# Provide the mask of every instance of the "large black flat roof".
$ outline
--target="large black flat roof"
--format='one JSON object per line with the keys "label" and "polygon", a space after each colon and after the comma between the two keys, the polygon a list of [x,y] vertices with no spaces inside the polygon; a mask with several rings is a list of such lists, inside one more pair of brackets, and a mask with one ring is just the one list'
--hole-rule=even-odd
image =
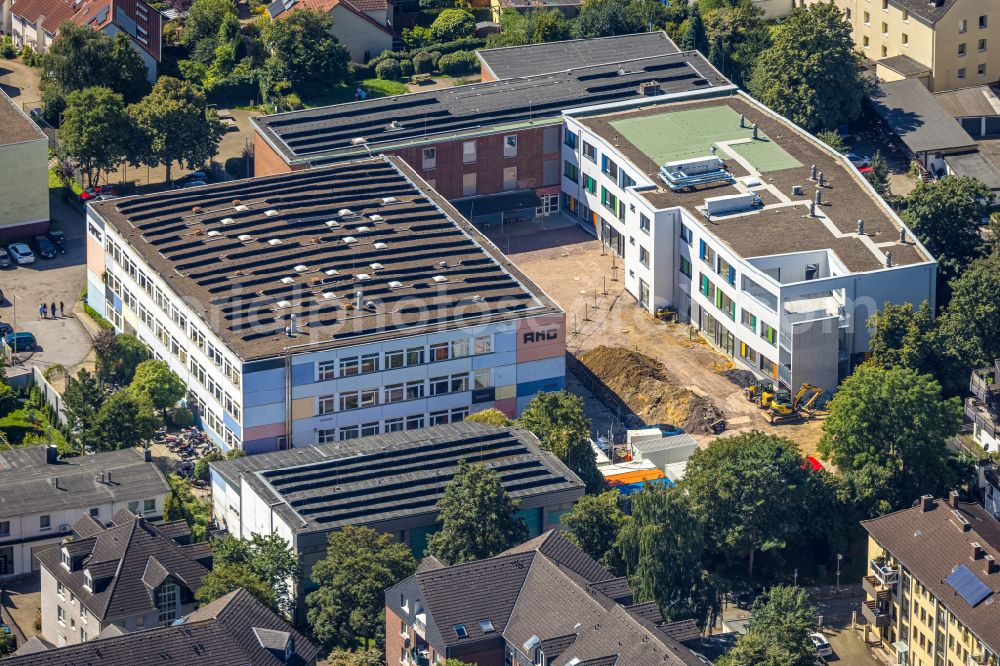
{"label": "large black flat roof", "polygon": [[588,39],[578,39],[481,50],[476,53],[481,62],[486,66],[496,79],[503,79],[550,74],[588,66],[614,64],[636,59],[676,53],[680,50],[663,31],[652,32]]}
{"label": "large black flat roof", "polygon": [[375,436],[212,463],[212,468],[232,485],[246,483],[275,508],[295,530],[302,532],[326,531],[350,524],[367,524],[437,512],[436,505],[462,460],[485,465],[499,472],[504,488],[514,499],[567,490],[583,491],[585,484],[552,454],[541,449],[533,435],[520,429],[491,427],[467,421],[453,424]]}
{"label": "large black flat roof", "polygon": [[[439,194],[426,187],[403,161],[395,157],[374,157],[329,167],[95,203],[92,209],[123,238],[168,285],[245,361],[280,356],[286,348],[310,344],[309,351],[561,311]],[[291,325],[293,314],[299,332],[291,338],[284,331]],[[359,309],[356,293],[363,293]]]}
{"label": "large black flat roof", "polygon": [[344,159],[365,154],[367,149],[384,151],[466,135],[496,131],[497,126],[513,130],[557,121],[563,109],[639,98],[639,83],[656,80],[664,95],[704,90],[731,84],[699,52],[688,51],[639,58],[528,77],[509,79],[348,103],[333,106],[253,118],[257,131],[289,163]]}

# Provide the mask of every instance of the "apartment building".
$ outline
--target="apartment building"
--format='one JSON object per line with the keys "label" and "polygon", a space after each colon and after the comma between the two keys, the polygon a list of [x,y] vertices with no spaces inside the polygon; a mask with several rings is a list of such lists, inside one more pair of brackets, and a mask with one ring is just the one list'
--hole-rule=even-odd
{"label": "apartment building", "polygon": [[5,661],[5,666],[65,666],[69,664],[100,664],[104,666],[162,666],[166,664],[210,664],[214,666],[316,666],[319,648],[298,632],[287,622],[257,600],[242,587],[191,612],[168,625],[126,634],[108,630],[96,639],[59,648],[36,636],[30,639]]}
{"label": "apartment building", "polygon": [[4,128],[0,136],[0,200],[3,204],[0,208],[0,240],[20,238],[47,231],[49,224],[48,168],[48,141],[46,136],[21,108],[4,91],[0,89],[0,128]]}
{"label": "apartment building", "polygon": [[650,313],[669,306],[738,364],[795,390],[805,382],[831,391],[869,351],[868,318],[887,303],[934,302],[936,263],[897,216],[845,158],[740,91],[709,91],[565,111],[562,211],[598,237],[621,260],[625,289]]}
{"label": "apartment building", "polygon": [[972,424],[972,434],[977,443],[988,453],[1000,452],[1000,384],[1000,358],[990,367],[976,369],[971,373],[969,390],[973,394],[965,398],[964,409],[966,420]]}
{"label": "apartment building", "polygon": [[37,446],[0,451],[0,578],[26,575],[38,569],[36,554],[61,542],[79,518],[85,515],[100,521],[108,521],[123,508],[155,520],[161,516],[165,497],[169,488],[163,475],[143,450],[127,449],[60,460],[55,447]]}
{"label": "apartment building", "polygon": [[129,509],[123,509],[112,518],[108,527],[89,515],[81,516],[61,544],[50,547],[36,554],[41,566],[41,633],[47,642],[58,647],[86,642],[109,632],[117,634],[170,625],[196,607],[195,593],[211,568],[212,552],[208,543],[189,544],[190,530],[184,520],[155,525]]}
{"label": "apartment building", "polygon": [[1000,652],[1000,609],[995,602],[1000,586],[1000,523],[978,504],[963,502],[954,491],[946,500],[925,496],[913,507],[861,523],[868,533],[868,573],[861,582],[867,596],[860,609],[867,637],[889,662],[914,666],[984,666],[995,663]]}
{"label": "apartment building", "polygon": [[527,666],[622,665],[704,666],[707,662],[680,642],[698,635],[697,629],[691,632],[693,622],[666,624],[655,602],[636,604],[626,578],[617,578],[555,530],[548,532],[492,558],[448,567],[434,558],[427,558],[413,576],[386,590],[386,663],[430,666],[452,658],[481,666]]}
{"label": "apartment building", "polygon": [[[874,62],[877,76],[886,81],[914,78],[922,80],[930,90],[936,92],[991,83],[1000,79],[1000,7],[992,0],[834,0],[851,26],[855,44],[867,59]],[[807,0],[810,4],[821,0]]]}
{"label": "apartment building", "polygon": [[208,433],[225,451],[237,447],[253,454],[460,421],[471,412],[493,406],[515,417],[539,391],[561,390],[565,384],[565,314],[398,157],[375,157],[325,168],[98,203],[88,207],[88,302],[120,331],[133,332],[189,384],[188,401]]}
{"label": "apartment building", "polygon": [[[656,37],[628,36],[601,47],[590,44],[601,40],[578,40],[510,49],[516,53],[505,56],[498,50],[490,52],[489,62],[544,63],[533,71],[529,65],[507,73],[511,77],[470,85],[369,100],[255,118],[255,174],[267,175],[353,159],[377,153],[398,155],[433,188],[451,202],[463,201],[472,222],[499,222],[505,217],[556,215],[559,209],[562,109],[635,97],[640,82],[656,78],[667,93],[706,89],[729,84],[698,52],[680,52],[663,33],[653,33]],[[599,64],[581,65],[591,58]]]}
{"label": "apartment building", "polygon": [[363,63],[387,50],[392,50],[394,33],[392,22],[395,3],[384,0],[310,0],[304,3],[293,0],[275,0],[267,5],[266,11],[271,20],[282,20],[295,10],[303,7],[327,13],[334,19],[332,34],[348,49],[352,61]]}
{"label": "apartment building", "polygon": [[409,546],[418,558],[424,554],[428,536],[438,530],[436,503],[462,461],[483,464],[496,470],[507,493],[520,502],[518,517],[523,518],[532,537],[558,525],[562,517],[584,493],[584,483],[551,453],[541,449],[534,435],[519,429],[489,427],[470,421],[405,432],[396,432],[342,442],[211,463],[213,516],[234,537],[249,538],[254,534],[280,534],[300,554],[304,585],[297,588],[300,614],[302,596],[313,588],[308,576],[312,566],[324,556],[329,534],[348,525],[365,525],[389,534]]}

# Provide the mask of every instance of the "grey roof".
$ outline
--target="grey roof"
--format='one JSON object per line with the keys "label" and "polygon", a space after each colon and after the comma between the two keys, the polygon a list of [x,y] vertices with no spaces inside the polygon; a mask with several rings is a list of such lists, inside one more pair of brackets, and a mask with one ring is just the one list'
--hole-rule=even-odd
{"label": "grey roof", "polygon": [[368,524],[405,517],[437,513],[436,505],[462,460],[483,464],[497,471],[507,492],[516,499],[565,490],[582,494],[584,485],[554,454],[541,450],[534,436],[524,430],[492,427],[467,421],[417,430],[404,431],[211,463],[212,468],[231,485],[246,484],[269,505],[297,532],[327,531],[350,524]]}
{"label": "grey roof", "polygon": [[[156,526],[142,518],[123,511],[115,516],[112,526],[93,536],[80,538],[41,551],[37,556],[41,566],[74,593],[82,605],[100,620],[128,617],[155,611],[154,589],[169,577],[187,589],[187,597],[191,598],[209,569],[191,557],[184,547],[160,532]],[[73,571],[67,570],[61,563],[61,551],[63,547],[70,549],[74,562]],[[85,572],[90,572],[94,585],[92,591],[84,587]]]}
{"label": "grey roof", "polygon": [[934,93],[934,97],[948,113],[957,118],[967,117],[995,116],[1000,115],[1000,100],[990,86],[983,85],[949,91]]}
{"label": "grey roof", "polygon": [[955,3],[958,0],[938,0],[939,4],[931,0],[890,0],[890,4],[896,7],[906,10],[912,15],[920,18],[929,23],[935,23],[942,18]]}
{"label": "grey roof", "polygon": [[624,62],[640,58],[659,56],[679,52],[676,44],[662,31],[589,39],[579,39],[482,50],[477,51],[478,58],[492,73],[495,79],[504,79],[549,74],[590,66]]}
{"label": "grey roof", "polygon": [[883,66],[907,78],[912,77],[931,72],[931,67],[925,65],[906,55],[898,55],[881,59],[877,61],[878,65]]}
{"label": "grey roof", "polygon": [[[304,666],[315,664],[318,648],[281,618],[241,588],[189,614],[182,623],[95,640],[80,644],[14,657],[4,661],[5,666],[65,666],[73,664],[99,664],[103,666],[161,666],[165,664],[209,664],[216,666]],[[262,646],[257,638],[258,633],[289,636],[295,653],[287,662],[283,660],[284,646],[279,650]]]}
{"label": "grey roof", "polygon": [[458,136],[487,133],[496,125],[512,128],[559,123],[562,109],[640,98],[639,83],[658,80],[664,94],[703,91],[731,85],[697,50],[629,60],[619,63],[578,68],[570,71],[495,81],[341,104],[333,106],[251,118],[257,130],[288,163],[338,161],[366,154],[365,145],[352,145],[352,141],[363,137],[372,151],[388,151],[411,145],[433,143]]}
{"label": "grey roof", "polygon": [[[142,449],[128,449],[63,459],[54,464],[46,464],[46,446],[37,446],[0,452],[0,518],[75,509],[86,509],[100,504],[152,498],[166,493],[169,489],[165,479],[154,463],[145,461]],[[102,483],[99,476],[105,472],[111,472],[111,483]],[[53,479],[58,479],[58,489],[53,484]]]}
{"label": "grey roof", "polygon": [[873,107],[912,153],[964,150],[975,147],[976,143],[954,118],[944,110],[923,83],[913,78],[890,82],[880,82],[873,94]]}
{"label": "grey roof", "polygon": [[[601,589],[628,590],[628,584],[610,574],[557,531],[552,531],[490,559],[419,573],[399,585],[408,589],[415,580],[427,615],[426,622],[431,643],[439,652],[450,648],[478,649],[471,646],[494,636],[481,630],[479,621],[486,618],[509,645],[521,646],[536,638],[544,649],[548,664],[565,666],[573,660],[588,664],[701,664],[694,655],[660,629],[664,622],[654,606],[645,605],[635,611],[603,593]],[[399,596],[394,587],[386,592],[387,603],[392,609]],[[453,628],[463,624],[467,634],[460,637]]]}
{"label": "grey roof", "polygon": [[[559,308],[435,191],[418,186],[419,179],[405,162],[396,157],[375,157],[323,168],[102,202],[90,206],[185,300],[205,304],[205,318],[235,353],[245,360],[281,357],[287,347],[309,345],[311,351],[415,334],[560,312]],[[291,339],[285,332],[293,313],[297,316],[299,334]],[[356,310],[354,300],[357,291],[363,291],[366,307]]]}
{"label": "grey roof", "polygon": [[697,447],[697,443],[690,434],[682,433],[681,434],[653,439],[647,439],[634,441],[632,445],[634,448],[644,453],[649,453],[682,447],[693,446]]}
{"label": "grey roof", "polygon": [[975,178],[995,191],[1000,190],[1000,170],[986,156],[979,152],[974,152],[957,155],[950,155],[943,158],[955,176],[969,176]]}
{"label": "grey roof", "polygon": [[41,130],[27,115],[22,109],[20,105],[14,101],[0,88],[0,126],[3,130],[0,134],[0,146],[9,145],[39,140],[47,140],[46,136]]}

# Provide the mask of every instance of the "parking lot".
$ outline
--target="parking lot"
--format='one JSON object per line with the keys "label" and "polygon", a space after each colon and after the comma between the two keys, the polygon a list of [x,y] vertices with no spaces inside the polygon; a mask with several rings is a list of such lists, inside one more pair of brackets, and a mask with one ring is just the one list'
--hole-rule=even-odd
{"label": "parking lot", "polygon": [[[73,315],[73,309],[79,300],[85,281],[86,241],[82,213],[54,198],[51,204],[51,218],[58,220],[65,234],[66,252],[51,259],[36,258],[34,263],[0,270],[0,285],[5,297],[0,309],[0,321],[13,324],[16,330],[29,331],[35,335],[39,348],[35,353],[18,355],[18,360],[25,366],[37,366],[42,369],[57,364],[70,368],[83,362],[90,350],[90,339],[82,325]],[[38,307],[43,303],[50,304],[64,303],[64,316],[41,318]]]}

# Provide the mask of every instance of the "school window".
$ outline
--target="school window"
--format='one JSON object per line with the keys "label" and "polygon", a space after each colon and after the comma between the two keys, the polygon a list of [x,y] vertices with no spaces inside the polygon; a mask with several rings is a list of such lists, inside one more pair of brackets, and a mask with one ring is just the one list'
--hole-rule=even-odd
{"label": "school window", "polygon": [[649,268],[650,256],[648,251],[643,247],[639,245],[639,261],[644,267]]}
{"label": "school window", "polygon": [[468,339],[460,339],[451,342],[451,358],[463,358],[469,356],[469,343]]}
{"label": "school window", "polygon": [[357,438],[360,436],[359,431],[359,426],[349,426],[341,428],[339,435],[339,440],[344,441]]}
{"label": "school window", "polygon": [[605,187],[601,186],[601,201],[604,206],[613,213],[617,214],[618,205],[618,201],[616,196],[608,191]]}
{"label": "school window", "polygon": [[317,440],[319,444],[323,444],[330,443],[336,441],[336,429],[321,429],[317,431]]}
{"label": "school window", "polygon": [[469,409],[466,407],[461,407],[459,408],[455,408],[451,410],[451,421],[452,423],[464,420],[469,414]]}
{"label": "school window", "polygon": [[516,165],[511,167],[507,167],[503,169],[503,190],[508,191],[516,189],[518,182],[517,169]]}
{"label": "school window", "polygon": [[443,410],[441,411],[431,412],[429,415],[429,425],[431,426],[449,424],[449,414],[448,410]]}
{"label": "school window", "polygon": [[564,161],[564,176],[568,179],[575,183],[578,182],[579,172],[577,166],[568,161]]}
{"label": "school window", "polygon": [[758,360],[758,353],[746,344],[746,343],[740,342],[740,353],[743,358],[747,360],[752,364],[756,364]]}
{"label": "school window", "polygon": [[681,273],[691,279],[692,273],[692,268],[691,263],[685,256],[679,256],[679,269]]}
{"label": "school window", "polygon": [[404,428],[404,419],[401,417],[396,417],[398,418],[386,419],[385,424],[385,431],[386,433],[402,431]]}
{"label": "school window", "polygon": [[404,367],[405,363],[405,353],[402,349],[397,351],[387,352],[385,355],[385,366],[386,370],[398,369]]}
{"label": "school window", "polygon": [[362,423],[360,427],[362,437],[378,435],[380,430],[379,426],[379,422]]}
{"label": "school window", "polygon": [[775,329],[769,325],[761,321],[760,328],[760,337],[775,346],[777,339],[777,333]]}
{"label": "school window", "polygon": [[693,236],[690,228],[683,224],[680,224],[680,236],[683,241],[689,245],[692,243]]}
{"label": "school window", "polygon": [[572,149],[576,148],[578,139],[577,134],[567,129],[564,136],[564,144],[568,147]]}
{"label": "school window", "polygon": [[339,399],[339,407],[341,411],[344,411],[356,409],[360,406],[360,397],[358,391],[352,391],[350,392],[345,392],[340,394]]}
{"label": "school window", "polygon": [[491,353],[492,349],[492,341],[490,336],[479,336],[474,339],[474,353],[477,355]]}
{"label": "school window", "polygon": [[404,400],[404,384],[400,383],[398,384],[387,385],[384,390],[384,399],[385,403],[389,403],[398,402]]}
{"label": "school window", "polygon": [[700,251],[699,256],[704,262],[714,269],[716,257],[716,252],[702,240],[700,243]]}
{"label": "school window", "polygon": [[419,414],[406,417],[405,424],[405,429],[410,430],[423,428],[425,420],[423,414]]}
{"label": "school window", "polygon": [[630,177],[623,171],[622,171],[620,175],[620,180],[619,184],[623,189],[629,187],[636,185],[636,181]]}
{"label": "school window", "polygon": [[318,411],[320,415],[329,414],[335,412],[335,401],[334,396],[330,395],[325,396],[318,397]]}
{"label": "school window", "polygon": [[648,235],[650,232],[650,221],[648,217],[643,214],[639,214],[639,224],[640,230]]}
{"label": "school window", "polygon": [[406,397],[407,400],[419,399],[424,397],[425,391],[424,383],[421,379],[417,381],[407,382],[405,387]]}
{"label": "school window", "polygon": [[423,347],[407,348],[406,355],[406,365],[409,366],[424,364],[425,352]]}
{"label": "school window", "polygon": [[717,273],[731,285],[735,285],[735,269],[725,260],[721,257],[718,258],[718,268]]}
{"label": "school window", "polygon": [[356,357],[341,359],[340,362],[340,377],[354,376],[360,374],[360,366],[359,359]]}
{"label": "school window", "polygon": [[504,140],[503,148],[504,157],[517,157],[517,135],[505,135]]}
{"label": "school window", "polygon": [[490,369],[487,368],[483,369],[475,370],[473,374],[473,389],[480,389],[489,388],[491,385],[490,373],[491,374]]}
{"label": "school window", "polygon": [[463,196],[472,196],[476,194],[477,188],[477,173],[467,173],[463,175]]}
{"label": "school window", "polygon": [[477,150],[476,141],[467,141],[463,143],[463,163],[475,163],[477,159]]}
{"label": "school window", "polygon": [[583,178],[583,186],[586,191],[592,194],[596,193],[596,180],[590,176],[584,173]]}
{"label": "school window", "polygon": [[428,148],[424,148],[422,152],[422,168],[427,170],[436,168],[436,147],[430,147]]}
{"label": "school window", "polygon": [[742,312],[741,318],[742,324],[748,328],[756,333],[756,329],[757,319],[755,315],[748,311],[744,309]]}
{"label": "school window", "polygon": [[361,355],[361,374],[378,372],[379,368],[379,354],[375,353]]}
{"label": "school window", "polygon": [[446,343],[438,343],[430,345],[430,358],[431,362],[435,362],[448,360],[449,356],[449,343],[445,342]]}
{"label": "school window", "polygon": [[590,160],[596,163],[597,157],[597,152],[595,147],[587,142],[583,140],[583,155]]}
{"label": "school window", "polygon": [[619,168],[616,163],[605,155],[602,155],[602,173],[609,176],[616,182],[618,181]]}

